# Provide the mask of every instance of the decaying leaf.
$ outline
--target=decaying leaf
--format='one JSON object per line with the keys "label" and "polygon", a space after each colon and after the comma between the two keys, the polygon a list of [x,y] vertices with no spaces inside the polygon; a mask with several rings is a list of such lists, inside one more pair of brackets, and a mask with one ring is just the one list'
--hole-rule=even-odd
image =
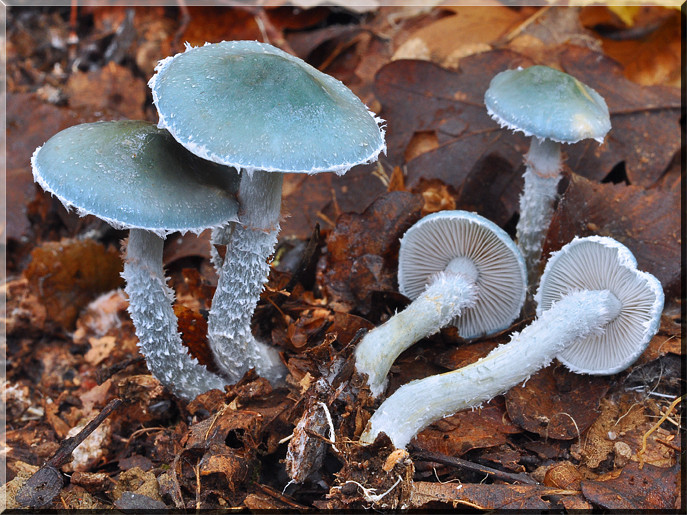
{"label": "decaying leaf", "polygon": [[666,468],[646,465],[640,470],[638,464],[632,463],[625,467],[618,478],[607,481],[582,481],[581,486],[584,496],[593,503],[607,509],[624,510],[654,510],[658,509],[671,510],[678,508],[675,504],[677,497],[677,477],[681,465],[677,464],[670,468]]}
{"label": "decaying leaf", "polygon": [[337,225],[327,239],[326,270],[322,276],[322,282],[327,295],[338,307],[339,311],[350,311],[354,306],[364,314],[369,311],[370,297],[373,291],[386,291],[394,289],[394,262],[398,251],[400,236],[419,218],[422,201],[420,197],[404,192],[390,192],[381,196],[361,214],[345,213],[337,221]]}
{"label": "decaying leaf", "polygon": [[412,444],[420,449],[450,456],[461,456],[470,450],[477,448],[494,447],[506,443],[507,435],[520,433],[521,429],[509,420],[502,398],[498,397],[487,403],[484,407],[473,410],[466,410],[440,420],[436,422],[421,432],[413,439]]}
{"label": "decaying leaf", "polygon": [[543,255],[547,256],[552,251],[558,250],[576,236],[583,237],[591,235],[609,236],[621,242],[631,250],[637,260],[638,269],[654,274],[662,283],[668,304],[676,302],[680,295],[682,272],[679,258],[682,246],[680,207],[680,193],[655,189],[646,190],[637,186],[621,184],[599,184],[574,173],[555,213],[544,246]]}
{"label": "decaying leaf", "polygon": [[542,369],[527,380],[525,384],[515,386],[506,393],[506,404],[510,418],[517,425],[529,431],[537,433],[546,438],[550,438],[567,440],[581,437],[582,433],[591,425],[598,416],[598,407],[609,386],[608,380],[604,377],[574,374],[558,364]]}
{"label": "decaying leaf", "polygon": [[113,249],[108,250],[101,244],[89,239],[83,240],[65,240],[61,242],[48,242],[32,251],[32,261],[25,271],[24,276],[28,279],[31,290],[45,306],[50,320],[68,330],[73,329],[80,310],[98,294],[120,287],[123,281],[120,276],[122,269],[122,263],[117,251]]}
{"label": "decaying leaf", "polygon": [[413,488],[412,507],[429,509],[449,506],[456,509],[472,508],[482,510],[506,509],[511,510],[545,510],[551,508],[551,504],[541,497],[558,494],[562,490],[535,485],[508,485],[486,484],[465,484],[416,482]]}

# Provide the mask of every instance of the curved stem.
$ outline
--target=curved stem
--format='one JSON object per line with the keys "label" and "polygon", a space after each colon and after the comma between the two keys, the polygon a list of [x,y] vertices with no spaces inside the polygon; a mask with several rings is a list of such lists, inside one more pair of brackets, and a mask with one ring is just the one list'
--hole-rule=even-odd
{"label": "curved stem", "polygon": [[525,181],[523,193],[520,198],[520,217],[516,228],[517,232],[517,242],[525,260],[528,273],[528,300],[530,302],[541,274],[540,261],[543,243],[553,216],[553,207],[557,192],[557,186],[560,180],[560,173],[562,166],[560,143],[546,139],[541,140],[533,136],[529,152],[525,157],[527,166],[524,176]]}
{"label": "curved stem", "polygon": [[151,232],[139,229],[132,229],[129,236],[126,259],[122,275],[126,281],[125,290],[129,297],[129,312],[135,326],[141,352],[145,357],[151,373],[177,396],[189,400],[211,389],[223,389],[227,381],[209,371],[194,358],[189,355],[182,342],[177,326],[177,318],[173,310],[174,291],[167,286],[162,264],[163,239]]}
{"label": "curved stem", "polygon": [[366,430],[361,437],[361,443],[371,444],[380,432],[386,433],[397,448],[404,448],[416,434],[431,423],[464,409],[476,406],[526,380],[539,369],[548,365],[564,348],[578,339],[600,332],[620,311],[620,301],[607,290],[570,293],[519,334],[515,334],[509,343],[498,347],[485,357],[475,363],[454,371],[411,382],[403,386],[381,404],[370,420]]}
{"label": "curved stem", "polygon": [[457,273],[457,267],[453,262],[451,273],[443,272],[437,275],[424,292],[403,311],[393,316],[385,323],[366,334],[355,350],[357,373],[368,374],[368,383],[372,394],[376,397],[384,391],[387,383],[387,375],[396,358],[405,350],[419,340],[437,332],[449,323],[465,309],[474,305],[477,300],[477,288],[473,271],[469,270],[467,274]]}
{"label": "curved stem", "polygon": [[[278,236],[283,174],[255,171],[250,178],[244,171],[238,195],[241,206],[239,221],[213,233],[213,238],[219,243],[227,244],[226,254],[219,270],[219,279],[208,321],[209,340],[218,366],[236,383],[250,368],[255,368],[258,374],[273,382],[278,382],[285,376],[286,370],[276,349],[256,340],[251,331],[252,316],[269,273],[268,259],[274,251]],[[219,263],[219,255],[214,259]]]}

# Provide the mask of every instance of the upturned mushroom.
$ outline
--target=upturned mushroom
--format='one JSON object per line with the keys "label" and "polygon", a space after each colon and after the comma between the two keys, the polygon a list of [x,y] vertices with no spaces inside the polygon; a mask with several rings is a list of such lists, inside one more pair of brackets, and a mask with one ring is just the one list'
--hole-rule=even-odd
{"label": "upturned mushroom", "polygon": [[238,380],[251,366],[269,380],[280,380],[285,371],[274,350],[252,337],[250,321],[269,272],[268,260],[275,248],[279,227],[283,173],[306,173],[334,172],[341,175],[354,166],[374,161],[385,148],[380,122],[352,92],[337,80],[317,70],[301,60],[270,45],[252,41],[232,41],[192,48],[158,63],[156,75],[149,82],[159,115],[159,127],[167,129],[184,146],[202,158],[241,170],[239,223],[229,224],[213,233],[213,243],[228,245],[224,260],[215,255],[220,277],[209,318],[209,337],[218,365],[230,376]]}
{"label": "upturned mushroom", "polygon": [[526,284],[525,264],[519,251],[506,232],[488,220],[476,214],[463,211],[443,211],[426,216],[407,231],[400,242],[398,277],[400,292],[414,300],[408,307],[365,335],[355,350],[356,372],[368,375],[368,385],[375,398],[382,393],[387,383],[387,375],[395,359],[405,350],[420,339],[437,332],[448,324],[457,327],[460,337],[471,339],[507,329],[519,314],[525,298]]}
{"label": "upturned mushroom", "polygon": [[546,66],[533,66],[526,69],[507,70],[496,75],[485,94],[485,102],[489,115],[503,127],[532,136],[530,149],[525,157],[526,166],[524,190],[520,198],[520,216],[517,226],[516,240],[527,263],[529,291],[533,292],[539,280],[542,245],[550,224],[562,168],[561,143],[575,143],[591,137],[601,143],[611,127],[609,112],[605,101],[599,94],[570,75]]}
{"label": "upturned mushroom", "polygon": [[81,217],[91,213],[116,228],[130,230],[123,274],[130,305],[129,310],[135,326],[140,348],[153,375],[178,397],[190,399],[210,389],[221,389],[229,382],[210,371],[187,353],[177,328],[177,320],[172,307],[174,293],[167,285],[162,265],[163,237],[175,231],[199,233],[207,228],[216,227],[237,219],[238,203],[235,197],[239,179],[235,172],[199,158],[180,145],[165,131],[150,123],[133,121],[84,123],[61,131],[36,150],[32,158],[33,178],[44,190],[57,197],[67,209],[74,208]]}
{"label": "upturned mushroom", "polygon": [[611,238],[593,236],[586,238],[576,238],[551,257],[545,269],[537,295],[537,319],[519,334],[514,334],[509,343],[500,346],[475,363],[454,371],[411,382],[401,387],[383,402],[371,418],[361,438],[362,443],[372,443],[380,432],[386,433],[397,448],[405,447],[418,432],[431,423],[465,408],[474,407],[522,382],[557,358],[573,372],[600,375],[613,374],[624,370],[640,356],[658,329],[664,300],[661,284],[654,276],[637,270],[635,258],[626,247]]}

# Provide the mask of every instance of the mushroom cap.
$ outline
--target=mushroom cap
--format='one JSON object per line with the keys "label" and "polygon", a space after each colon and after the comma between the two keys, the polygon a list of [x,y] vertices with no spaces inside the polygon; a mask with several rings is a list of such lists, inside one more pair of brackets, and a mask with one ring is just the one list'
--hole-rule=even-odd
{"label": "mushroom cap", "polygon": [[54,195],[68,208],[75,208],[79,215],[93,214],[119,229],[144,228],[162,236],[174,231],[190,231],[198,233],[208,228],[237,220],[238,204],[235,195],[240,180],[237,171],[199,158],[177,143],[167,131],[157,128],[153,123],[138,121],[114,121],[83,124],[71,127],[56,134],[34,152],[32,162],[34,180],[45,190]]}
{"label": "mushroom cap", "polygon": [[503,127],[516,131],[521,131],[527,136],[535,136],[541,139],[545,138],[564,143],[574,143],[591,137],[601,143],[611,127],[609,111],[604,99],[595,91],[568,74],[546,66],[533,66],[526,69],[506,70],[494,76],[485,95],[485,102],[489,115]]}
{"label": "mushroom cap", "polygon": [[505,231],[482,216],[464,211],[443,211],[427,215],[407,231],[400,242],[398,278],[400,291],[411,299],[417,298],[424,290],[435,274],[444,271],[450,261],[458,257],[466,257],[472,260],[478,272],[476,283],[478,290],[478,299],[474,307],[467,309],[450,323],[457,328],[461,337],[469,339],[491,334],[508,328],[518,316],[525,300],[527,277],[525,262],[518,248]]}
{"label": "mushroom cap", "polygon": [[380,152],[386,150],[383,131],[378,125],[381,121],[341,82],[319,71],[301,60],[270,45],[253,41],[228,41],[192,48],[159,62],[156,73],[149,82],[159,115],[159,127],[167,128],[182,145],[203,158],[250,172],[256,170],[279,172],[314,173],[330,171],[342,174],[353,166],[376,160]]}
{"label": "mushroom cap", "polygon": [[538,316],[567,294],[584,290],[607,290],[614,294],[622,305],[621,313],[606,326],[603,333],[579,340],[565,349],[557,358],[573,372],[600,375],[619,373],[633,363],[643,352],[658,329],[665,296],[661,284],[653,275],[637,270],[637,263],[632,253],[624,245],[608,237],[591,236],[584,238],[576,238],[559,251],[553,253],[547,263],[535,298]]}

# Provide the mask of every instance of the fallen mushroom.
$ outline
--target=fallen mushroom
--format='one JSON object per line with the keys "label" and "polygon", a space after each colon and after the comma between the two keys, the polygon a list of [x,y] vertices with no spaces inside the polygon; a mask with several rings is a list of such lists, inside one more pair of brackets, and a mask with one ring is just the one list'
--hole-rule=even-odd
{"label": "fallen mushroom", "polygon": [[519,251],[506,232],[488,220],[476,214],[463,211],[442,211],[425,217],[407,231],[400,242],[398,278],[400,291],[414,300],[406,309],[378,327],[367,333],[355,350],[357,373],[368,375],[368,385],[375,398],[382,393],[387,383],[387,375],[395,359],[406,349],[419,340],[450,324],[457,327],[461,337],[470,339],[507,329],[519,314],[525,298],[526,284],[525,264]]}
{"label": "fallen mushroom", "polygon": [[354,166],[374,161],[385,148],[380,122],[350,90],[337,80],[320,72],[303,61],[272,46],[254,41],[230,41],[193,48],[161,61],[149,83],[159,115],[159,127],[167,129],[184,146],[201,157],[243,171],[238,197],[240,203],[239,220],[214,232],[213,243],[228,245],[224,260],[215,255],[220,277],[209,318],[209,338],[219,366],[235,380],[252,367],[269,380],[279,380],[286,372],[274,349],[252,337],[250,321],[269,272],[268,260],[275,248],[279,226],[283,173],[307,173],[334,172],[341,175]]}
{"label": "fallen mushroom", "polygon": [[418,432],[431,423],[465,408],[474,407],[526,380],[539,369],[548,365],[556,357],[573,372],[599,375],[614,374],[625,369],[640,356],[658,329],[664,300],[661,284],[654,276],[637,270],[634,256],[625,246],[610,238],[593,236],[586,238],[577,238],[553,255],[546,266],[537,295],[537,319],[519,334],[514,334],[509,343],[500,346],[475,363],[457,370],[408,383],[384,401],[371,418],[361,438],[361,443],[370,444],[381,431],[388,435],[396,447],[404,448]]}
{"label": "fallen mushroom", "polygon": [[125,290],[129,297],[129,310],[135,326],[140,348],[153,375],[178,397],[190,399],[210,389],[222,389],[227,382],[224,378],[212,373],[187,353],[177,328],[177,320],[172,307],[174,292],[167,286],[162,264],[163,237],[174,231],[199,232],[237,219],[238,203],[234,195],[238,186],[238,175],[218,165],[198,158],[176,142],[167,132],[150,123],[134,121],[116,121],[77,125],[59,132],[33,153],[32,162],[34,180],[46,191],[57,197],[67,209],[74,208],[79,215],[93,214],[116,228],[130,230],[123,275],[127,282]]}
{"label": "fallen mushroom", "polygon": [[531,145],[525,159],[527,166],[524,176],[525,181],[524,190],[520,198],[520,216],[517,226],[516,239],[527,264],[529,292],[534,291],[541,271],[540,264],[542,245],[550,224],[562,166],[560,143],[575,143],[591,137],[601,143],[611,127],[609,112],[605,101],[599,94],[570,75],[546,66],[533,66],[526,69],[507,70],[496,75],[485,94],[485,102],[489,115],[503,127],[532,136]]}

